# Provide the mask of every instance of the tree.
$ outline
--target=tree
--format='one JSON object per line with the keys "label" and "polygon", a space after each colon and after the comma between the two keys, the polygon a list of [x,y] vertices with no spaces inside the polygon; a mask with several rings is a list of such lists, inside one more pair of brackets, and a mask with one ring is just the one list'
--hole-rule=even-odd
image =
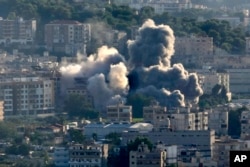
{"label": "tree", "polygon": [[65,106],[64,108],[67,113],[68,111],[68,115],[72,118],[72,117],[76,117],[83,118],[83,117],[89,119],[93,119],[98,118],[98,113],[94,111],[94,110],[91,103],[90,105],[90,102],[88,102],[85,96],[81,95],[69,95],[65,102]]}
{"label": "tree", "polygon": [[229,113],[229,118],[228,122],[229,126],[228,127],[228,133],[230,136],[239,137],[241,133],[241,125],[240,120],[241,114],[243,111],[247,111],[249,110],[245,107],[241,107],[243,108],[240,108],[236,110],[230,110]]}
{"label": "tree", "polygon": [[69,132],[70,141],[72,141],[78,143],[83,143],[85,139],[85,137],[83,135],[82,131],[77,129],[69,129],[68,133]]}
{"label": "tree", "polygon": [[149,150],[152,150],[153,146],[153,145],[149,139],[147,138],[142,138],[138,137],[133,141],[132,141],[129,143],[127,145],[128,152],[132,151],[136,151],[137,150],[139,145],[142,143],[146,144],[148,146]]}

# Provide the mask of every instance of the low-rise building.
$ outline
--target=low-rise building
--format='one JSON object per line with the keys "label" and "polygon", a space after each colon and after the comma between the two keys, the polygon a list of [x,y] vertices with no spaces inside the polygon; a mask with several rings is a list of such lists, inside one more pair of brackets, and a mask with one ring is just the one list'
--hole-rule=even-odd
{"label": "low-rise building", "polygon": [[4,117],[4,101],[0,101],[0,121],[3,121]]}
{"label": "low-rise building", "polygon": [[147,145],[143,143],[141,143],[138,147],[137,151],[130,151],[129,156],[129,167],[165,167],[166,165],[166,161],[167,155],[166,151],[160,150],[161,149],[157,149],[150,151]]}
{"label": "low-rise building", "polygon": [[245,151],[250,149],[250,141],[244,140],[240,140],[232,139],[228,136],[227,136],[222,137],[222,138],[215,141],[214,146],[212,159],[217,162],[218,166],[216,167],[226,167],[230,166],[229,163],[230,151]]}
{"label": "low-rise building", "polygon": [[109,121],[114,122],[118,122],[122,121],[127,122],[132,122],[132,106],[124,105],[123,103],[119,103],[116,105],[111,105],[107,106],[106,119]]}
{"label": "low-rise building", "polygon": [[73,144],[73,145],[69,147],[69,167],[84,166],[107,167],[108,147],[108,145],[104,144],[97,144],[91,143],[93,144]]}

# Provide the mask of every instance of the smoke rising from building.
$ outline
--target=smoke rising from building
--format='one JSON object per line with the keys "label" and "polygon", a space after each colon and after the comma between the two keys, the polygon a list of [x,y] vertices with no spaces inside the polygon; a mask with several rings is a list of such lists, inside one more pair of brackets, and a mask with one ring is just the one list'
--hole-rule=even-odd
{"label": "smoke rising from building", "polygon": [[171,67],[171,58],[174,53],[174,44],[175,38],[172,30],[169,26],[165,25],[157,25],[151,20],[147,20],[142,26],[139,30],[139,35],[136,40],[128,42],[128,47],[130,55],[129,64],[132,68],[129,76],[130,86],[130,90],[136,93],[142,93],[148,96],[151,94],[159,101],[161,105],[177,107],[175,106],[185,106],[185,99],[193,103],[197,103],[199,96],[201,96],[203,92],[201,88],[198,83],[198,78],[196,74],[189,74],[184,68],[182,64],[175,64]]}
{"label": "smoke rising from building", "polygon": [[87,88],[94,99],[94,104],[97,110],[101,111],[105,108],[107,104],[111,104],[115,101],[119,101],[119,99],[124,98],[129,94],[134,93],[139,93],[148,96],[154,97],[162,105],[171,107],[184,106],[187,101],[191,103],[197,103],[203,92],[198,83],[198,76],[194,73],[189,73],[184,68],[182,64],[177,64],[171,65],[171,58],[174,53],[174,43],[175,39],[173,31],[168,25],[157,25],[151,20],[147,20],[139,30],[139,34],[137,39],[132,41],[128,41],[128,46],[129,58],[128,63],[118,52],[115,48],[109,48],[106,46],[99,48],[97,54],[83,57],[77,64],[64,66],[61,69],[65,81],[66,80],[73,77],[80,76],[88,78],[88,83]]}

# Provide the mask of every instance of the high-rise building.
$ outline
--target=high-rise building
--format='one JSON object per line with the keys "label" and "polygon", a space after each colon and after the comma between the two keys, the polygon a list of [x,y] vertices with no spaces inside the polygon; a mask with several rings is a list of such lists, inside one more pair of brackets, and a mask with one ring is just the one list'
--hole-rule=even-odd
{"label": "high-rise building", "polygon": [[86,52],[86,45],[90,42],[91,36],[91,28],[90,24],[84,24],[77,21],[63,20],[59,20],[61,21],[57,21],[49,22],[51,23],[45,25],[45,42],[46,46],[49,51],[60,52],[68,54],[74,55],[79,52],[83,54],[87,53]]}
{"label": "high-rise building", "polygon": [[35,41],[36,31],[36,20],[24,20],[23,18],[19,17],[13,20],[3,19],[1,17],[0,22],[0,44],[4,44],[6,45],[14,43],[25,44],[29,44],[34,42]]}

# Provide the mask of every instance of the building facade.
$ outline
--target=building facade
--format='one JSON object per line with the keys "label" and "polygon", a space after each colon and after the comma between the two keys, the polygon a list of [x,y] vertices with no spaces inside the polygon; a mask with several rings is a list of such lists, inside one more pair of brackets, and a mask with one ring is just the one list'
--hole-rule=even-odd
{"label": "building facade", "polygon": [[157,149],[150,151],[147,145],[143,143],[141,143],[138,147],[137,151],[130,151],[129,156],[129,167],[165,167],[166,165],[166,161],[167,155],[166,151],[163,151],[159,149]]}
{"label": "building facade", "polygon": [[0,101],[0,121],[3,121],[4,117],[4,101]]}
{"label": "building facade", "polygon": [[108,121],[117,122],[123,121],[126,122],[132,122],[132,106],[125,105],[121,103],[120,103],[116,105],[111,105],[107,106],[107,110],[105,111],[107,111],[106,116],[107,114],[106,118]]}
{"label": "building facade", "polygon": [[25,20],[22,18],[19,17],[13,20],[3,19],[1,17],[0,22],[0,44],[8,45],[13,43],[24,44],[29,44],[34,43],[36,34],[36,20]]}
{"label": "building facade", "polygon": [[0,96],[4,101],[4,114],[5,118],[14,116],[36,116],[50,114],[54,113],[54,84],[52,80],[44,78],[36,77],[22,77],[18,78],[14,78],[4,79],[0,81]]}
{"label": "building facade", "polygon": [[45,42],[46,46],[49,51],[60,52],[68,54],[74,55],[79,52],[83,54],[86,54],[86,47],[90,41],[91,37],[91,28],[90,24],[84,24],[76,21],[72,21],[68,20],[66,21],[60,20],[62,21],[57,21],[49,22],[51,23],[45,25]]}
{"label": "building facade", "polygon": [[56,167],[68,167],[69,165],[68,166],[69,156],[69,150],[67,148],[63,147],[55,147],[53,155],[53,160]]}
{"label": "building facade", "polygon": [[93,144],[75,144],[69,147],[69,167],[89,166],[98,167],[106,167],[107,165],[108,149],[108,145],[104,144],[103,145]]}

